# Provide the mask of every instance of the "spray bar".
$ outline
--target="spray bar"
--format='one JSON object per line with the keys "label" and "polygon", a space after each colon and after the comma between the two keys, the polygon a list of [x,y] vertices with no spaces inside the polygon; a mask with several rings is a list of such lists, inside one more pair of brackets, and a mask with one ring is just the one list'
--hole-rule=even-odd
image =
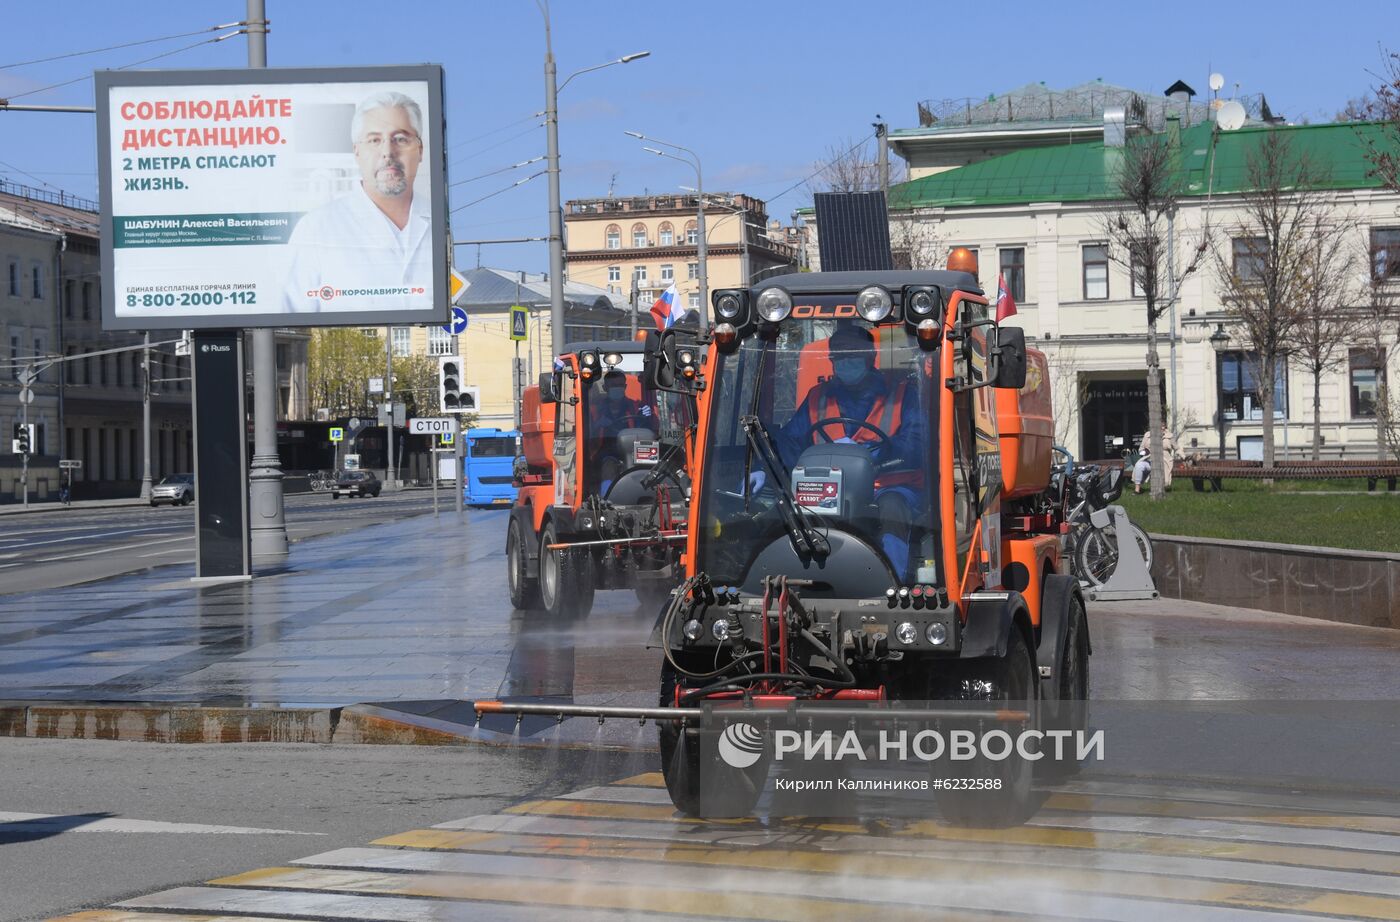
{"label": "spray bar", "polygon": [[580,547],[615,545],[650,544],[682,540],[688,536],[684,533],[669,535],[661,535],[641,537],[593,540],[578,542],[556,543],[547,546],[546,550],[565,550]]}
{"label": "spray bar", "polygon": [[[608,718],[665,721],[699,720],[708,715],[725,719],[741,719],[790,718],[798,715],[795,708],[739,706],[714,708],[688,707],[641,707],[489,701],[476,701],[474,706],[478,721],[486,714],[515,714],[518,718],[529,715],[552,716],[560,720],[566,717],[595,717],[601,722]],[[1031,718],[1027,711],[1002,709],[986,712],[953,709],[899,708],[812,707],[802,709],[806,717],[839,720],[888,719],[921,721],[987,719],[1005,723],[1025,723]]]}

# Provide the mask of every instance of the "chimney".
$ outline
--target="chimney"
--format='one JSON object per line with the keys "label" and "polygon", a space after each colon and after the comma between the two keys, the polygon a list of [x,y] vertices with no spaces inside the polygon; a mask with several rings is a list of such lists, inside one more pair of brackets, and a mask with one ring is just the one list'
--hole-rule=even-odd
{"label": "chimney", "polygon": [[1186,127],[1190,127],[1190,100],[1197,94],[1185,81],[1178,80],[1165,91],[1165,95],[1175,103],[1179,111],[1184,117],[1186,121]]}
{"label": "chimney", "polygon": [[1182,120],[1180,115],[1173,113],[1167,116],[1166,123],[1166,130],[1169,146],[1172,148],[1180,148]]}
{"label": "chimney", "polygon": [[1104,124],[1104,148],[1121,148],[1125,146],[1126,140],[1126,113],[1124,107],[1116,106],[1114,107],[1106,107],[1103,114]]}

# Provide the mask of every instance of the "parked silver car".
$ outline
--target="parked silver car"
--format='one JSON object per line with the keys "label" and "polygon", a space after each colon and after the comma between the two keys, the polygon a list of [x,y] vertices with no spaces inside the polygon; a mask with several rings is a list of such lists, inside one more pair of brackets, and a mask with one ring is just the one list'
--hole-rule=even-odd
{"label": "parked silver car", "polygon": [[150,503],[152,507],[165,503],[176,505],[188,505],[194,501],[194,474],[169,474],[152,488]]}

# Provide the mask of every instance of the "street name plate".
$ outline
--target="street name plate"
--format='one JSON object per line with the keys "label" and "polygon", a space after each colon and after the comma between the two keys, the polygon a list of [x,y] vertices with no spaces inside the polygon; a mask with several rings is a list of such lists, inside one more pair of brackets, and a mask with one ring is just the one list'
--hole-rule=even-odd
{"label": "street name plate", "polygon": [[409,420],[409,434],[418,434],[437,435],[453,433],[457,432],[457,420],[453,418],[416,418]]}

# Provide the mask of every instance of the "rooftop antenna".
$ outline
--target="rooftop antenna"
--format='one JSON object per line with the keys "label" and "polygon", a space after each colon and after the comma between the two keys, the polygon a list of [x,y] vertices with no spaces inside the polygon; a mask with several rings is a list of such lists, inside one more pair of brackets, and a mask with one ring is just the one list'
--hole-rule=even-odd
{"label": "rooftop antenna", "polygon": [[1219,90],[1224,86],[1224,79],[1223,75],[1217,72],[1212,72],[1208,78],[1208,82],[1211,93],[1211,102],[1209,106],[1209,111],[1212,118],[1217,118],[1220,104],[1218,98]]}
{"label": "rooftop antenna", "polygon": [[612,198],[614,194],[615,185],[618,173],[614,172],[611,177],[607,195],[608,198]]}
{"label": "rooftop antenna", "polygon": [[1222,131],[1233,131],[1242,127],[1247,119],[1247,114],[1243,104],[1233,99],[1222,104],[1218,110],[1217,119],[1217,124]]}

